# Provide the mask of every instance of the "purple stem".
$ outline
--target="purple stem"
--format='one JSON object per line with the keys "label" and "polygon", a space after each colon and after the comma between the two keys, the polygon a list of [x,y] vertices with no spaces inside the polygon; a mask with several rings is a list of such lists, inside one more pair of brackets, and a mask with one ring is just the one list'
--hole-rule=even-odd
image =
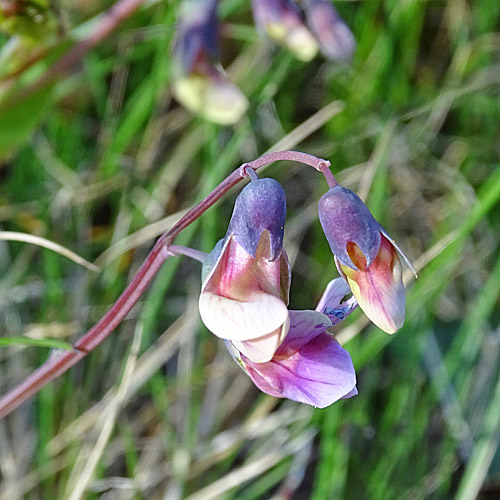
{"label": "purple stem", "polygon": [[209,195],[190,210],[169,230],[160,237],[133,279],[107,313],[103,316],[99,322],[74,344],[74,350],[52,356],[42,365],[18,385],[0,399],[0,419],[7,415],[52,380],[63,373],[79,361],[104,340],[121,322],[139,299],[163,263],[168,257],[178,254],[183,254],[194,258],[201,257],[196,251],[187,253],[184,247],[175,246],[171,247],[171,244],[181,231],[191,224],[235,185],[248,175],[245,170],[249,167],[255,170],[275,161],[284,160],[300,162],[312,166],[328,178],[325,172],[329,166],[329,162],[307,154],[293,151],[283,151],[266,155],[256,160],[242,165],[217,186]]}
{"label": "purple stem", "polygon": [[170,245],[168,248],[171,253],[175,255],[182,255],[198,261],[203,263],[208,254],[205,252],[194,249],[189,247],[174,245]]}
{"label": "purple stem", "polygon": [[329,187],[332,188],[338,185],[338,184],[334,176],[329,167],[330,167],[330,162],[329,162],[322,164],[319,169],[321,173],[323,173],[324,176],[327,182]]}
{"label": "purple stem", "polygon": [[245,173],[249,177],[251,181],[255,181],[259,179],[255,169],[249,166],[245,166],[243,169]]}

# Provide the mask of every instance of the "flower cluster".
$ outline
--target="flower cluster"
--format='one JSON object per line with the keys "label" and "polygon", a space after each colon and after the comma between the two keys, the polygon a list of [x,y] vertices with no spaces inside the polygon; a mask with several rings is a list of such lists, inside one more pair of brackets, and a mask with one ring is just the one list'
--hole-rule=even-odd
{"label": "flower cluster", "polygon": [[[323,408],[339,400],[357,394],[355,370],[349,354],[339,343],[329,329],[345,319],[358,305],[373,322],[388,333],[393,333],[403,324],[405,292],[402,280],[401,257],[413,271],[409,261],[355,193],[338,185],[329,167],[331,162],[297,151],[277,151],[263,156],[242,166],[228,176],[201,201],[189,210],[167,231],[159,238],[131,282],[104,316],[68,350],[49,359],[24,381],[0,398],[0,419],[12,411],[46,384],[75,364],[105,339],[128,314],[168,257],[183,255],[202,262],[202,288],[199,300],[200,316],[209,330],[224,341],[231,355],[256,385],[265,393]],[[329,283],[315,310],[288,310],[291,275],[290,265],[283,246],[286,205],[285,193],[280,185],[272,179],[260,179],[255,172],[266,164],[283,160],[305,163],[323,174],[330,188],[319,202],[319,218],[332,251],[341,277]],[[250,177],[251,181],[238,195],[226,235],[209,254],[187,247],[173,244],[175,238],[244,177]]]}
{"label": "flower cluster", "polygon": [[[404,321],[404,289],[398,248],[355,193],[338,185],[331,188],[319,201],[319,217],[334,256],[341,277],[330,282],[315,310],[292,311],[287,308],[291,277],[290,267],[283,243],[286,209],[285,192],[275,180],[254,178],[242,191],[237,199],[225,238],[220,241],[204,261],[202,290],[199,301],[200,315],[207,328],[218,337],[224,339],[229,352],[262,391],[277,397],[283,397],[322,408],[338,400],[357,394],[355,371],[349,354],[327,330],[348,316],[358,305],[377,326],[389,333],[396,331]],[[344,300],[352,292],[353,296]]]}
{"label": "flower cluster", "polygon": [[[236,85],[230,81],[219,62],[218,37],[217,0],[183,0],[180,6],[176,37],[173,49],[173,92],[178,101],[191,111],[213,122],[225,125],[233,124],[241,118],[248,106],[248,101]],[[304,11],[300,10],[293,0],[252,0],[252,8],[256,25],[259,32],[287,49],[302,61],[310,61],[320,50],[327,59],[338,61],[349,61],[353,55],[356,44],[352,34],[329,0],[307,0],[303,1]]]}

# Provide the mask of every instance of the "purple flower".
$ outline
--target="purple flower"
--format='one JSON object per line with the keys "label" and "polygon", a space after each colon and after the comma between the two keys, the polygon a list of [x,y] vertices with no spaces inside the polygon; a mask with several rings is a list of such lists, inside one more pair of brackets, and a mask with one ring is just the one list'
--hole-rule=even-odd
{"label": "purple flower", "polygon": [[282,247],[286,209],[285,194],[279,183],[271,179],[257,179],[246,186],[238,196],[226,236],[215,248],[204,263],[202,291],[199,301],[200,315],[207,328],[218,337],[229,340],[252,361],[265,362],[270,360],[288,332],[289,326],[289,316],[287,307],[290,282],[290,269],[287,257]]}
{"label": "purple flower", "polygon": [[289,263],[283,248],[283,241],[286,204],[284,191],[278,183],[271,179],[256,179],[244,188],[237,199],[225,238],[219,242],[204,262],[202,274],[203,281],[199,304],[200,317],[210,331],[224,340],[233,357],[261,390],[273,396],[286,398],[323,408],[342,398],[357,395],[355,373],[350,356],[327,330],[350,314],[357,304],[353,297],[343,302],[350,289],[342,278],[332,281],[327,287],[315,311],[288,311],[287,306],[291,276]]}
{"label": "purple flower", "polygon": [[191,111],[196,113],[211,121],[221,124],[232,124],[239,120],[248,107],[247,99],[241,92],[229,79],[218,62],[216,0],[185,0],[181,5],[181,11],[176,40],[173,49],[173,92],[178,101]]}
{"label": "purple flower", "polygon": [[402,278],[401,256],[413,271],[411,263],[381,225],[377,222],[361,199],[353,192],[340,186],[334,186],[319,201],[319,218],[335,259],[339,272],[349,285],[361,308],[374,324],[388,333],[393,333],[401,327],[404,321],[405,309],[405,291]]}
{"label": "purple flower", "polygon": [[349,354],[326,329],[345,318],[356,306],[355,301],[351,300],[341,305],[342,299],[349,289],[340,277],[330,283],[318,306],[329,315],[316,311],[290,311],[290,330],[270,361],[263,363],[254,362],[238,350],[233,343],[225,341],[229,351],[259,389],[272,396],[286,398],[321,408],[328,406],[340,399],[357,395],[355,371]]}
{"label": "purple flower", "polygon": [[332,3],[328,0],[305,0],[305,9],[307,22],[318,43],[322,53],[328,58],[332,60],[347,61],[351,60],[356,46],[356,42],[351,32],[336,10]]}

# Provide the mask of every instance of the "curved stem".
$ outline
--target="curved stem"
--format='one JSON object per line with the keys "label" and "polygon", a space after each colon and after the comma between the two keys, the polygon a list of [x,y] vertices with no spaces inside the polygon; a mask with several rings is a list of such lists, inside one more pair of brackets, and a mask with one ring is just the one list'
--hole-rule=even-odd
{"label": "curved stem", "polygon": [[186,253],[179,247],[170,248],[171,244],[180,232],[192,223],[234,186],[249,174],[244,170],[249,167],[255,170],[275,161],[282,160],[295,161],[309,165],[326,175],[324,169],[329,167],[329,162],[307,154],[293,151],[283,151],[266,155],[254,161],[244,164],[232,173],[213,190],[210,194],[190,210],[169,230],[160,237],[133,279],[107,313],[82,337],[74,345],[74,350],[51,356],[47,361],[18,385],[0,399],[0,419],[7,415],[52,380],[63,373],[79,361],[104,340],[122,321],[138,300],[166,259],[172,255]]}
{"label": "curved stem", "polygon": [[189,247],[174,245],[170,245],[168,248],[171,253],[175,255],[182,255],[190,258],[199,262],[203,263],[208,254],[205,252],[194,249]]}
{"label": "curved stem", "polygon": [[244,167],[250,166],[255,170],[263,166],[276,161],[286,160],[287,161],[293,161],[311,166],[321,172],[325,165],[328,169],[330,162],[305,153],[294,151],[282,151],[278,152],[270,153],[244,165]]}
{"label": "curved stem", "polygon": [[319,169],[324,176],[328,184],[329,188],[334,188],[332,187],[338,186],[338,184],[334,176],[329,167],[330,167],[330,162],[322,164]]}

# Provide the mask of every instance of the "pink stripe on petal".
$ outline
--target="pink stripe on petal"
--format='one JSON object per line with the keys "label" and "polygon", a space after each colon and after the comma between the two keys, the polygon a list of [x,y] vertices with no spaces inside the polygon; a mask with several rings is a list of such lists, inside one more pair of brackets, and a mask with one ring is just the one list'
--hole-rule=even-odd
{"label": "pink stripe on petal", "polygon": [[280,328],[288,320],[288,311],[286,306],[280,298],[264,293],[255,293],[251,301],[245,302],[228,298],[208,292],[202,292],[199,301],[199,310],[203,322],[212,333],[221,338],[238,341],[242,341],[254,339],[264,336]]}

